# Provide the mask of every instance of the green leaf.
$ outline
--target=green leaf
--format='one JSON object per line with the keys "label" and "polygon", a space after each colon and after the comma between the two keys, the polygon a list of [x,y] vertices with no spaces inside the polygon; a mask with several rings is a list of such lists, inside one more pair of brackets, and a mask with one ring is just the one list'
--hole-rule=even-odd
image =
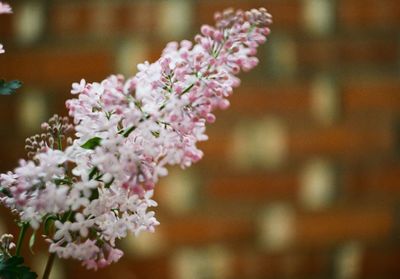
{"label": "green leaf", "polygon": [[93,167],[90,172],[89,175],[89,180],[92,180],[95,176],[95,175],[99,173],[99,169],[97,167]]}
{"label": "green leaf", "polygon": [[0,258],[0,278],[5,279],[35,279],[37,278],[37,274],[31,271],[27,266],[23,265],[24,261],[22,257],[18,256],[14,256],[8,259]]}
{"label": "green leaf", "polygon": [[66,212],[65,212],[62,217],[61,220],[62,224],[63,223],[67,221],[71,220],[71,217],[73,217],[74,212],[70,210]]}
{"label": "green leaf", "polygon": [[125,138],[129,136],[130,133],[136,129],[136,126],[133,126],[127,129],[128,130],[122,131],[123,138],[124,136]]}
{"label": "green leaf", "polygon": [[31,236],[29,240],[29,248],[32,254],[34,254],[33,249],[33,248],[35,241],[36,235],[36,231],[34,231]]}
{"label": "green leaf", "polygon": [[72,183],[70,179],[55,179],[54,181],[56,185],[72,185]]}
{"label": "green leaf", "polygon": [[112,184],[114,182],[115,178],[113,177],[110,182],[109,182],[105,184],[105,188],[109,188]]}
{"label": "green leaf", "polygon": [[158,131],[151,131],[151,133],[154,137],[158,138],[160,136],[160,132]]}
{"label": "green leaf", "polygon": [[18,80],[14,80],[7,82],[3,80],[0,80],[0,95],[9,95],[15,93],[16,90],[22,86],[22,82]]}
{"label": "green leaf", "polygon": [[80,146],[85,149],[89,149],[93,150],[98,146],[100,145],[102,139],[99,137],[94,137],[90,139],[82,145]]}
{"label": "green leaf", "polygon": [[11,193],[8,189],[1,186],[0,187],[0,193],[8,197],[12,197],[12,194]]}
{"label": "green leaf", "polygon": [[11,81],[7,83],[8,87],[15,90],[16,89],[20,88],[22,86],[22,82],[18,80],[15,80]]}
{"label": "green leaf", "polygon": [[94,188],[91,193],[91,197],[90,195],[89,200],[91,201],[95,200],[99,198],[99,192],[97,188]]}

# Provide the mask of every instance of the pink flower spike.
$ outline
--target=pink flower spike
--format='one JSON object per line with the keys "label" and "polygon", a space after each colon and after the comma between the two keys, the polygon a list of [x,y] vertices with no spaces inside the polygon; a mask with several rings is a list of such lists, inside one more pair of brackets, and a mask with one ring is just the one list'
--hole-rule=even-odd
{"label": "pink flower spike", "polygon": [[0,2],[0,14],[10,14],[12,13],[12,9],[10,5],[6,3]]}
{"label": "pink flower spike", "polygon": [[0,54],[4,53],[5,51],[2,44],[0,44]]}
{"label": "pink flower spike", "polygon": [[[124,255],[116,246],[116,242],[130,234],[137,235],[144,232],[154,232],[159,223],[152,208],[158,205],[153,199],[155,187],[161,177],[166,176],[170,166],[189,167],[203,157],[203,151],[198,148],[197,144],[208,139],[205,124],[215,122],[215,109],[226,109],[230,104],[228,98],[240,83],[237,73],[252,69],[257,65],[256,50],[266,39],[264,34],[271,17],[264,8],[243,12],[230,9],[216,15],[217,21],[215,26],[203,26],[194,43],[187,41],[169,43],[158,60],[153,63],[145,62],[138,65],[138,73],[126,79],[120,75],[113,75],[99,82],[88,83],[83,79],[72,84],[71,92],[75,96],[66,103],[73,125],[69,121],[68,117],[53,116],[48,122],[42,125],[43,133],[26,139],[29,160],[20,160],[19,166],[12,172],[0,174],[0,186],[4,189],[0,195],[0,203],[19,214],[21,221],[27,223],[35,230],[42,226],[46,226],[47,216],[68,216],[54,221],[55,228],[43,236],[50,244],[49,251],[64,259],[71,258],[81,261],[86,268],[96,270],[116,262]],[[4,52],[2,44],[0,50]]]}

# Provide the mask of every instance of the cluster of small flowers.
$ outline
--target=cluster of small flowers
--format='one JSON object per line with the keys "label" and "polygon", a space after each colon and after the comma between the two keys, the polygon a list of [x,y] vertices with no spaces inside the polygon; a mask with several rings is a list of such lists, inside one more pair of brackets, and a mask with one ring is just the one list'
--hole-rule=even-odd
{"label": "cluster of small flowers", "polygon": [[9,251],[15,248],[15,243],[11,240],[13,240],[13,235],[9,234],[3,234],[0,238],[0,257],[7,258],[11,257],[11,252]]}
{"label": "cluster of small flowers", "polygon": [[[66,105],[73,120],[76,139],[65,149],[58,143],[56,151],[45,138],[37,145],[42,147],[39,153],[34,149],[33,160],[20,162],[20,166],[14,171],[0,177],[3,195],[1,201],[10,208],[19,212],[22,222],[28,222],[36,230],[42,222],[46,228],[49,222],[55,222],[47,234],[51,252],[62,258],[74,258],[82,261],[86,267],[96,269],[116,261],[124,254],[115,247],[115,241],[132,233],[137,234],[143,231],[152,231],[159,224],[150,208],[158,205],[152,199],[154,187],[160,177],[167,175],[167,165],[180,165],[183,169],[202,158],[203,154],[196,146],[196,142],[206,140],[205,124],[216,120],[212,110],[228,108],[229,104],[227,99],[234,87],[239,85],[239,80],[236,76],[240,70],[247,71],[256,66],[259,61],[254,56],[259,45],[265,42],[271,17],[264,8],[246,12],[229,10],[216,15],[217,27],[203,26],[194,46],[190,41],[174,42],[168,44],[159,60],[151,64],[147,62],[138,66],[139,72],[133,77],[125,80],[122,76],[112,76],[99,83],[88,83],[84,80],[73,84],[71,92],[78,98],[68,100]],[[52,136],[60,137],[65,131],[58,129]],[[51,132],[49,123],[41,128]]]}
{"label": "cluster of small flowers", "polygon": [[55,115],[49,119],[49,121],[42,124],[41,128],[46,132],[32,136],[26,139],[25,144],[26,142],[25,149],[27,152],[28,158],[33,158],[37,153],[44,152],[48,149],[57,149],[62,150],[62,143],[66,140],[67,145],[72,145],[72,137],[67,136],[73,131],[74,127],[69,121],[68,117],[62,117]]}
{"label": "cluster of small flowers", "polygon": [[[12,9],[9,4],[1,2],[0,3],[0,14],[8,14],[12,13]],[[0,54],[4,53],[5,51],[2,44],[0,44]]]}

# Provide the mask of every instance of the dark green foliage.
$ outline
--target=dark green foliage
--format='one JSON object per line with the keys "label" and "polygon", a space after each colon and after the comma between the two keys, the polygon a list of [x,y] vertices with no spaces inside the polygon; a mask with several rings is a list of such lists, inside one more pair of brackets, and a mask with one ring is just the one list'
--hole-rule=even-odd
{"label": "dark green foliage", "polygon": [[0,194],[4,195],[8,197],[11,197],[12,196],[10,191],[6,188],[5,188],[0,185]]}
{"label": "dark green foliage", "polygon": [[94,150],[97,146],[99,146],[101,142],[101,138],[97,137],[94,137],[90,139],[82,145],[81,146],[82,148]]}
{"label": "dark green foliage", "polygon": [[96,167],[93,167],[90,172],[89,175],[89,180],[91,180],[100,174],[99,171],[100,170]]}
{"label": "dark green foliage", "polygon": [[22,86],[22,82],[18,80],[14,80],[7,82],[4,80],[0,80],[0,95],[10,95],[14,93],[15,93],[16,90]]}
{"label": "dark green foliage", "polygon": [[22,257],[18,256],[14,256],[10,258],[6,259],[1,256],[0,257],[0,278],[5,279],[33,279],[37,278],[37,274],[31,271],[27,266],[23,265],[24,261]]}

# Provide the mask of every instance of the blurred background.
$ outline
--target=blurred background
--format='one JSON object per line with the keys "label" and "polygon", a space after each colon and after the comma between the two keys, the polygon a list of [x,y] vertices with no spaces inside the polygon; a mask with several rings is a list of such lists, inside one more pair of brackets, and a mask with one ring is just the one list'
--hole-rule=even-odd
{"label": "blurred background", "polygon": [[[174,1],[82,0],[9,1],[15,10],[13,15],[0,15],[0,40],[7,52],[0,56],[0,78],[17,79],[24,81],[24,87],[12,96],[0,96],[0,172],[13,169],[24,155],[24,138],[38,132],[41,123],[55,113],[66,115],[65,103],[72,83],[84,78],[88,81],[100,81],[113,72],[133,75],[136,71],[136,64],[145,60],[156,61],[167,41],[193,38],[203,23],[213,24],[213,13],[228,7],[247,9],[264,6],[274,15],[270,41],[259,50],[260,65],[251,73],[241,75],[243,85],[235,91],[229,110],[217,113],[217,122],[209,127],[210,141],[200,144],[206,155],[201,162],[186,170],[175,169],[156,187],[157,215],[161,223],[155,234],[143,233],[137,238],[131,237],[119,243],[126,255],[119,263],[95,273],[85,271],[77,261],[57,260],[52,278],[113,278],[230,279],[287,278],[384,279],[400,277],[400,0],[178,0]],[[33,255],[26,251],[26,257],[39,273],[43,270],[47,245],[40,244]],[[17,232],[10,212],[1,208],[0,232]]]}

